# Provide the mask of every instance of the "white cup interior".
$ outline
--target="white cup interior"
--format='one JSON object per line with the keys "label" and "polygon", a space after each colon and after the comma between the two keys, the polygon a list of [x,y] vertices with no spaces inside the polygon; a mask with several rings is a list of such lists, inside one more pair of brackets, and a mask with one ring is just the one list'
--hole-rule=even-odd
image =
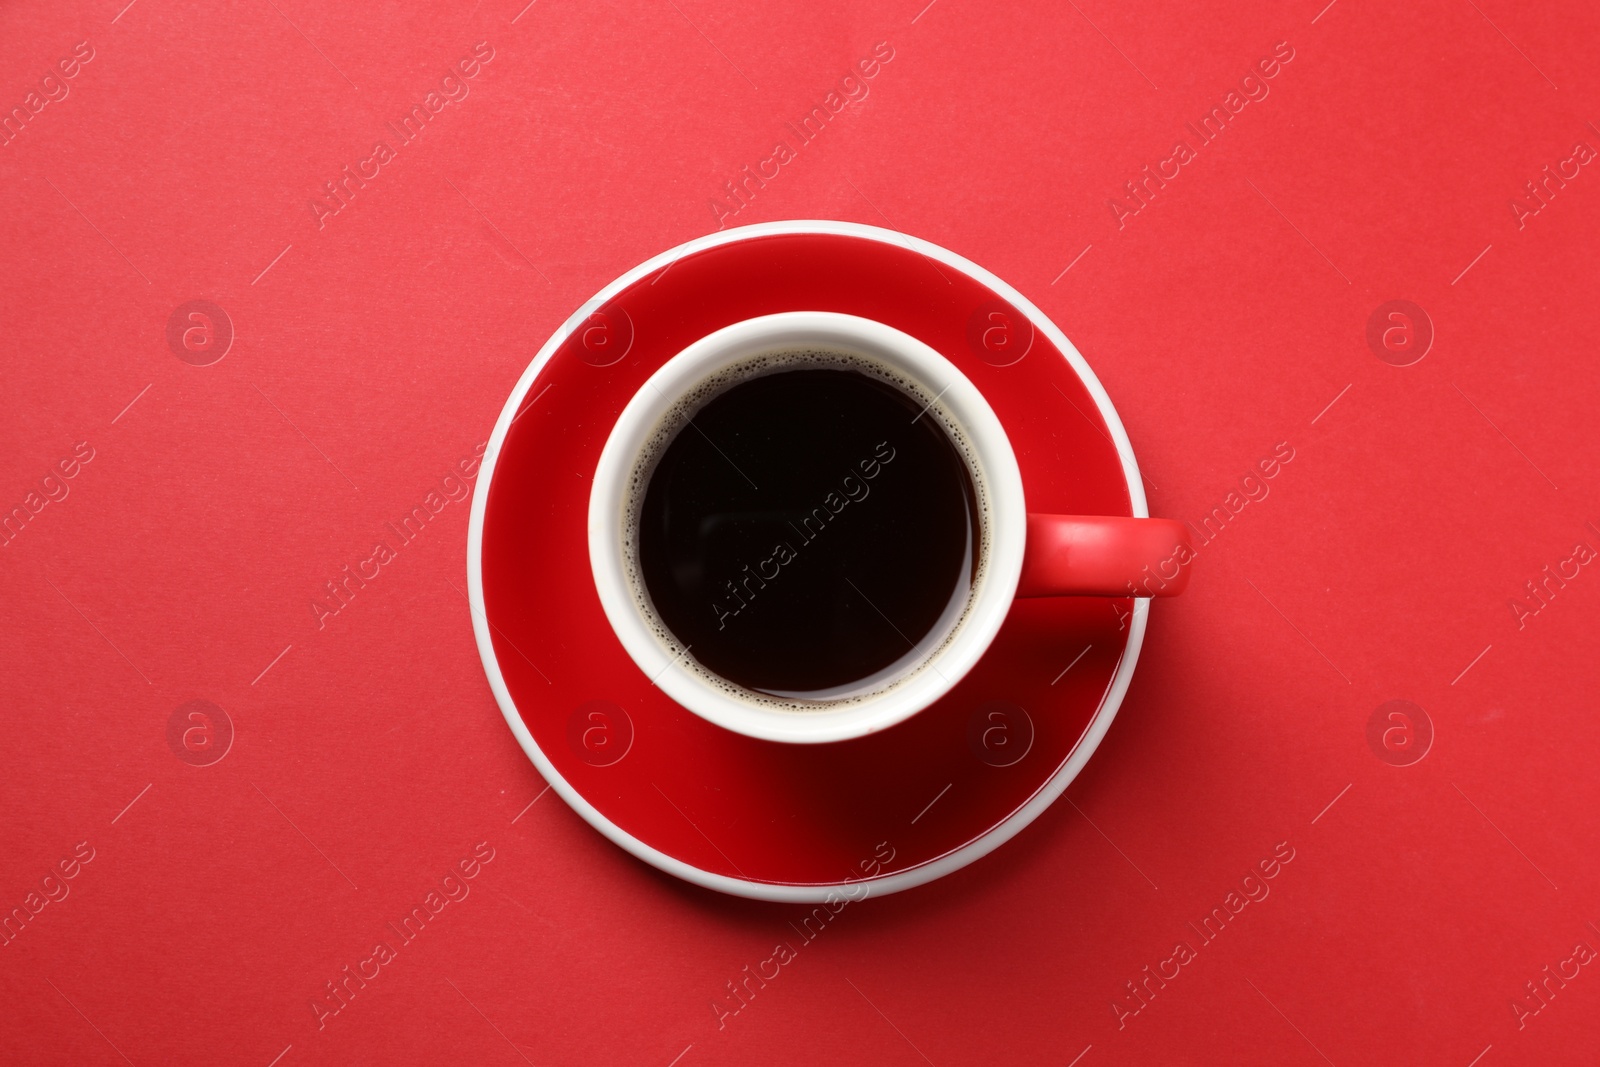
{"label": "white cup interior", "polygon": [[[590,562],[602,606],[623,647],[656,686],[682,706],[721,727],[769,741],[812,743],[850,739],[893,726],[936,701],[970,670],[998,632],[1013,599],[1021,569],[1027,516],[1019,471],[1010,443],[997,417],[977,388],[942,354],[900,330],[861,317],[825,312],[792,312],[745,320],[703,337],[664,363],[627,404],[614,426],[597,464],[588,517]],[[634,547],[627,533],[638,499],[637,480],[649,475],[643,458],[661,453],[662,438],[679,424],[686,403],[704,404],[709,380],[739,381],[749,366],[773,354],[804,350],[835,352],[861,358],[887,370],[913,394],[922,394],[968,461],[979,496],[983,543],[976,579],[969,592],[953,598],[942,619],[912,653],[871,677],[827,692],[800,694],[759,693],[737,686],[697,663],[659,619],[642,590]]]}

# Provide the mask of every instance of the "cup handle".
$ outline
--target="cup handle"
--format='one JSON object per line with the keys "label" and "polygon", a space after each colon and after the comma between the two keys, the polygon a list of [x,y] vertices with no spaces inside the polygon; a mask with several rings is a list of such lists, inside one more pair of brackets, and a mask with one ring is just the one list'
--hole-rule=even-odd
{"label": "cup handle", "polygon": [[1189,565],[1195,557],[1186,525],[1175,520],[1133,517],[1029,514],[1023,564],[1017,594],[1020,598],[1068,595],[1160,597],[1177,596],[1188,585]]}

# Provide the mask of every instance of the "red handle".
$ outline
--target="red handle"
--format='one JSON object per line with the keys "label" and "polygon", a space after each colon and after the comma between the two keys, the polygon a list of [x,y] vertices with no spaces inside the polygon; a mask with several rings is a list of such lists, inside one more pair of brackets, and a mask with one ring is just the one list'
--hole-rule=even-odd
{"label": "red handle", "polygon": [[1026,545],[1018,597],[1077,595],[1155,597],[1175,596],[1183,591],[1189,579],[1189,565],[1195,557],[1186,525],[1175,520],[1125,517],[1029,514]]}

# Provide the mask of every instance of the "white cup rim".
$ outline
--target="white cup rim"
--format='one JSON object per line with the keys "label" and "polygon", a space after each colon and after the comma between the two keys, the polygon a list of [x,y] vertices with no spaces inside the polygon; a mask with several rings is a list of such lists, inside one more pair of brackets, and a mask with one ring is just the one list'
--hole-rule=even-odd
{"label": "white cup rim", "polygon": [[[950,360],[922,341],[877,320],[834,312],[798,311],[761,316],[730,324],[695,341],[662,364],[636,392],[615,422],[597,464],[590,498],[588,537],[591,568],[601,604],[620,643],[653,684],[686,709],[722,728],[763,740],[793,743],[827,743],[861,737],[899,724],[940,699],[975,666],[997,634],[1012,604],[1021,570],[1026,528],[1026,509],[1020,471],[1004,427],[980,391]],[[959,428],[981,493],[986,531],[980,572],[962,618],[942,641],[893,682],[869,693],[802,710],[769,700],[740,696],[727,682],[718,686],[648,614],[627,574],[623,529],[631,480],[647,442],[680,399],[709,377],[764,352],[810,346],[855,352],[920,383],[938,414]]]}

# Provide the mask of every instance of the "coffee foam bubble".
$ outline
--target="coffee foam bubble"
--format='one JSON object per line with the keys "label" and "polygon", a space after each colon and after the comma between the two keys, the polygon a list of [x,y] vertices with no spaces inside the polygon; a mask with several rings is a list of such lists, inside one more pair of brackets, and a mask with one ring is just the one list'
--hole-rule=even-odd
{"label": "coffee foam bubble", "polygon": [[[652,428],[632,468],[622,504],[621,559],[626,581],[638,611],[673,664],[680,663],[707,685],[747,705],[770,711],[812,712],[848,708],[900,688],[923,673],[963,629],[989,567],[991,519],[989,493],[971,441],[939,398],[941,392],[929,390],[921,381],[877,359],[844,348],[790,345],[754,353],[702,379],[673,403]],[[656,468],[667,449],[700,409],[738,384],[776,373],[812,369],[855,371],[891,385],[924,406],[923,418],[935,418],[965,463],[974,494],[978,523],[977,565],[959,615],[934,646],[907,669],[888,668],[891,673],[882,683],[844,696],[815,699],[770,694],[740,686],[701,665],[661,619],[646,591],[640,559],[639,529],[644,500]]]}

